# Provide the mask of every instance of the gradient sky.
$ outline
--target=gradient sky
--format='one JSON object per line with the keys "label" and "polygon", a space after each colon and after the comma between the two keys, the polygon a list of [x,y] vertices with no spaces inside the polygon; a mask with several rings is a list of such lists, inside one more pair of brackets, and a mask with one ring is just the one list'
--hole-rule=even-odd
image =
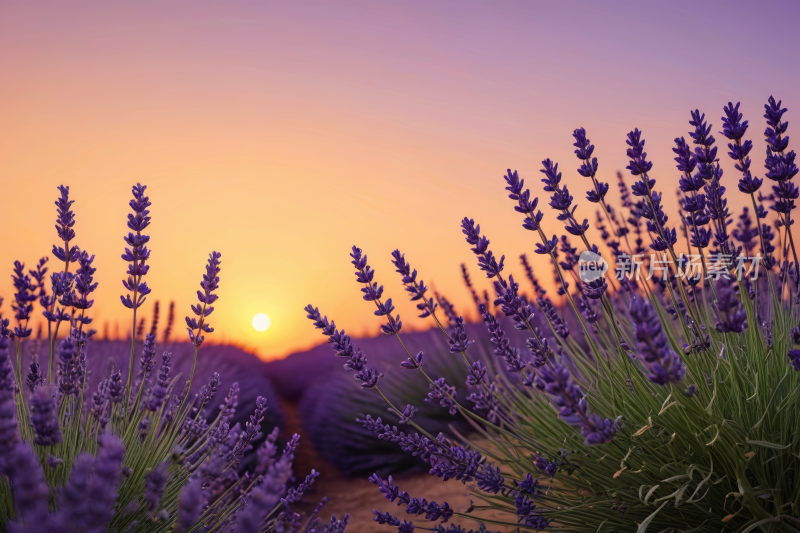
{"label": "gradient sky", "polygon": [[[77,215],[77,244],[97,255],[96,325],[118,321],[125,332],[130,315],[118,302],[125,265],[121,258],[131,184],[147,183],[152,205],[151,299],[176,300],[180,319],[187,312],[211,249],[223,253],[220,298],[213,320],[215,341],[233,340],[251,347],[265,360],[307,348],[323,340],[306,319],[302,307],[311,302],[354,335],[373,334],[379,325],[369,304],[362,301],[347,257],[352,244],[363,247],[405,322],[419,328],[389,258],[398,246],[424,278],[465,309],[468,297],[460,279],[459,264],[467,261],[476,280],[480,276],[458,226],[462,216],[477,218],[497,253],[518,273],[518,255],[535,245],[503,192],[505,168],[516,168],[540,196],[539,163],[548,156],[559,162],[579,206],[578,214],[594,219],[571,147],[573,128],[584,126],[595,146],[603,180],[625,167],[625,134],[634,127],[643,129],[656,178],[671,210],[678,176],[671,153],[674,136],[687,136],[690,109],[700,108],[719,132],[723,104],[739,100],[751,125],[756,173],[763,176],[763,105],[770,93],[783,100],[791,125],[800,110],[800,72],[796,39],[798,4],[726,2],[557,2],[142,2],[0,3],[0,226],[2,233],[0,291],[9,313],[13,259],[32,264],[53,247],[56,185],[69,184]],[[733,209],[743,205],[734,168],[721,149]],[[257,335],[249,322],[260,311],[272,317],[272,329]],[[562,232],[551,210],[546,211],[545,229]],[[535,264],[549,277],[548,264],[539,258]]]}

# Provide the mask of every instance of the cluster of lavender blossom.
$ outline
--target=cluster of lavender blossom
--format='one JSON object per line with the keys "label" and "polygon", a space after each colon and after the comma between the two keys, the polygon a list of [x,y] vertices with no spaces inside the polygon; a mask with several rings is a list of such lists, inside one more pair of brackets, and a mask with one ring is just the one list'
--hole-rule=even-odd
{"label": "cluster of lavender blossom", "polygon": [[[463,264],[462,272],[478,312],[489,331],[502,372],[486,371],[497,364],[470,350],[463,319],[444,298],[426,298],[428,289],[399,250],[391,258],[422,318],[430,317],[468,369],[469,409],[444,379],[426,372],[426,355],[407,351],[401,368],[421,374],[431,389],[426,399],[466,418],[485,435],[492,434],[503,444],[516,441],[521,449],[535,449],[528,457],[518,451],[512,465],[493,461],[466,440],[428,433],[414,422],[415,405],[396,406],[379,386],[383,375],[368,367],[366,355],[313,305],[305,308],[308,317],[324,334],[364,389],[374,390],[408,431],[368,415],[357,420],[364,428],[427,463],[432,476],[476,484],[475,494],[492,508],[515,514],[517,523],[529,529],[546,529],[554,516],[567,516],[554,495],[559,489],[550,482],[562,471],[564,483],[577,470],[582,450],[622,448],[614,440],[634,438],[614,402],[604,397],[597,382],[616,375],[631,394],[645,393],[660,399],[660,390],[690,398],[699,394],[704,382],[712,385],[702,358],[718,361],[726,350],[748,351],[745,331],[754,319],[769,347],[785,345],[771,336],[777,313],[790,315],[797,301],[800,270],[792,234],[792,215],[800,190],[791,180],[798,174],[794,151],[788,151],[786,109],[771,96],[766,105],[766,176],[773,184],[771,194],[761,194],[762,179],[753,175],[750,156],[752,141],[744,138],[748,128],[737,103],[724,106],[722,135],[729,140],[728,154],[740,176],[737,188],[748,197],[757,221],[754,225],[749,207],[744,207],[734,230],[712,127],[698,110],[690,112],[691,145],[682,137],[675,139],[680,219],[672,222],[665,212],[640,129],[627,134],[628,171],[636,180],[630,189],[618,173],[624,217],[606,200],[610,185],[598,178],[598,162],[584,128],[573,130],[579,174],[592,182],[585,199],[596,206],[600,242],[590,243],[589,220],[577,216],[577,204],[563,181],[556,162],[543,160],[544,190],[567,235],[548,237],[539,205],[515,170],[504,175],[507,194],[537,241],[534,252],[549,260],[560,299],[551,301],[525,255],[520,259],[535,296],[526,296],[512,274],[505,274],[505,256],[496,256],[474,219],[464,218],[460,225],[480,269],[492,283],[496,298],[479,297]],[[672,268],[661,279],[582,279],[578,270],[580,258],[569,239],[577,238],[584,249],[600,255],[603,248],[615,257],[645,253],[647,238],[651,251],[666,255]],[[462,513],[443,503],[412,497],[376,474],[369,479],[391,503],[396,501],[410,517],[422,516],[436,525],[426,526],[374,509],[375,522],[397,526],[400,533],[409,533],[418,528],[441,532],[461,531],[460,526],[442,526],[455,516],[475,520],[469,510]],[[712,278],[703,262],[703,277],[691,278],[684,275],[686,253],[694,251],[731,256],[759,251],[764,276],[737,281],[729,270]],[[402,323],[362,250],[354,246],[351,255],[364,299],[376,306],[375,316],[386,317],[381,332],[401,340]],[[539,436],[524,432],[532,412],[552,413],[560,422],[536,430],[564,443],[574,430],[583,437],[566,448],[545,449]],[[530,334],[524,350],[513,345],[504,331],[505,324]],[[577,340],[563,312],[570,307],[583,335]],[[800,372],[800,349],[788,349],[788,364]],[[535,310],[541,311],[548,327],[536,327]],[[800,326],[793,328],[790,341],[800,345]],[[532,404],[527,412],[513,407],[524,398]],[[776,216],[773,227],[766,221],[771,210]],[[533,469],[519,477],[527,461]],[[443,320],[437,313],[437,301],[444,312]]]}
{"label": "cluster of lavender blossom", "polygon": [[[156,331],[147,334],[142,344],[132,335],[128,370],[112,369],[91,394],[87,389],[87,349],[93,335],[91,311],[98,283],[94,281],[93,255],[75,245],[75,219],[68,187],[59,186],[56,226],[59,243],[53,247],[53,256],[63,264],[48,276],[47,256],[28,272],[19,260],[13,266],[13,320],[0,316],[0,529],[24,532],[180,531],[185,532],[218,531],[239,532],[274,531],[342,533],[349,517],[323,525],[318,515],[326,498],[308,518],[291,510],[320,474],[314,470],[297,485],[291,468],[300,437],[294,435],[279,454],[277,426],[255,452],[254,471],[244,471],[239,465],[261,436],[267,400],[258,396],[255,409],[244,426],[233,422],[241,389],[234,382],[216,412],[210,408],[223,382],[216,372],[197,394],[191,394],[199,348],[213,329],[208,321],[218,297],[222,254],[211,252],[197,293],[198,301],[185,321],[195,356],[186,382],[172,372],[172,354],[164,351],[156,374]],[[129,266],[123,284],[128,293],[120,297],[123,305],[132,311],[134,331],[137,312],[152,290],[147,283],[150,236],[144,233],[151,222],[146,186],[134,185],[123,259]],[[37,301],[47,326],[47,338],[38,340],[49,347],[49,359],[40,362],[34,355],[26,371],[21,365],[24,342],[33,334],[34,311]],[[141,346],[138,373],[134,375],[135,351]]]}

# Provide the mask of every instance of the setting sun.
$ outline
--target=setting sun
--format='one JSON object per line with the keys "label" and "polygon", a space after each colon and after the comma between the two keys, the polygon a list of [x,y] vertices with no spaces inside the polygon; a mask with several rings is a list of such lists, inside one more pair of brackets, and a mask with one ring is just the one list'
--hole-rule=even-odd
{"label": "setting sun", "polygon": [[252,324],[254,329],[259,332],[263,332],[270,328],[271,324],[270,318],[264,313],[259,313],[254,316],[252,320]]}

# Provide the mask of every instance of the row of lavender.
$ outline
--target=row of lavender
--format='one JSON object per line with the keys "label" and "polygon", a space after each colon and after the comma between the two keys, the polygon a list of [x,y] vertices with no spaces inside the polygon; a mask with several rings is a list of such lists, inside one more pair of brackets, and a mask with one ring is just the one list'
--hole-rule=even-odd
{"label": "row of lavender", "polygon": [[[217,372],[194,394],[199,349],[212,328],[208,320],[214,309],[221,267],[220,253],[210,253],[196,303],[185,320],[192,351],[179,357],[174,368],[172,352],[164,351],[156,373],[156,333],[147,334],[142,344],[133,337],[128,351],[104,372],[102,360],[91,365],[87,356],[93,335],[91,311],[95,289],[93,255],[75,245],[75,219],[68,187],[60,186],[56,226],[59,242],[51,253],[63,266],[48,276],[47,257],[27,272],[21,262],[14,263],[14,321],[0,317],[0,530],[27,532],[178,531],[185,532],[344,531],[348,517],[323,525],[318,515],[324,499],[310,517],[302,517],[291,509],[320,473],[313,471],[294,487],[292,464],[300,437],[293,435],[280,453],[276,426],[254,453],[251,469],[242,468],[245,455],[259,439],[267,410],[266,397],[256,396],[244,426],[234,421],[240,407],[240,383],[234,382],[220,404],[212,403],[222,382]],[[134,332],[138,313],[151,291],[144,278],[148,275],[150,204],[143,185],[134,186],[123,260],[129,263],[121,303],[131,311]],[[31,342],[31,323],[37,302],[47,323],[47,337]],[[25,348],[43,345],[48,349],[23,365]],[[91,367],[102,377],[93,389],[88,388]],[[188,379],[181,381],[180,367],[188,367]],[[135,351],[142,349],[136,374]]]}
{"label": "row of lavender", "polygon": [[[792,213],[800,192],[792,180],[798,172],[780,102],[770,98],[765,106],[766,176],[773,184],[771,194],[761,195],[763,182],[751,168],[752,141],[745,139],[748,127],[736,103],[724,107],[722,135],[728,139],[728,154],[739,176],[738,185],[756,215],[756,224],[745,207],[734,230],[712,126],[698,110],[691,113],[691,146],[682,136],[674,141],[679,183],[679,221],[672,223],[663,208],[641,132],[637,128],[627,135],[628,170],[637,180],[630,189],[619,176],[624,217],[607,202],[609,184],[600,181],[594,149],[582,128],[574,131],[578,173],[592,185],[585,198],[597,207],[603,247],[589,241],[589,220],[581,219],[556,163],[545,159],[542,171],[549,204],[569,235],[580,240],[585,250],[623,260],[650,251],[669,265],[662,277],[649,279],[636,275],[649,266],[647,260],[617,281],[611,274],[586,280],[577,270],[579,259],[567,236],[547,236],[543,213],[515,171],[505,175],[506,188],[527,229],[537,238],[535,252],[550,260],[558,288],[580,327],[572,333],[525,261],[546,326],[536,327],[533,300],[525,296],[473,219],[464,218],[462,228],[480,269],[494,282],[495,300],[474,298],[506,371],[496,373],[471,345],[462,318],[445,306],[449,329],[439,319],[437,302],[399,250],[391,258],[421,317],[430,317],[461,361],[471,392],[463,404],[452,385],[432,371],[429,354],[408,350],[401,335],[402,323],[361,249],[353,247],[351,255],[363,296],[385,320],[382,332],[398,339],[407,357],[399,366],[420,376],[430,389],[425,399],[461,416],[474,430],[471,436],[430,432],[415,422],[416,404],[398,405],[383,376],[348,336],[311,304],[304,309],[363,388],[388,405],[392,423],[368,415],[359,420],[363,428],[427,463],[432,476],[469,483],[475,503],[466,511],[410,495],[377,474],[369,478],[389,501],[404,507],[406,518],[374,509],[375,521],[396,526],[403,533],[419,528],[440,531],[453,516],[532,530],[559,528],[566,531],[794,531],[800,523],[800,359],[797,313],[800,270],[792,234]],[[730,260],[758,250],[761,275],[741,277]],[[701,276],[690,276],[688,255],[714,256],[713,266],[702,259]],[[508,325],[529,335],[524,350],[513,345],[504,329]],[[410,520],[422,515],[425,525]],[[773,212],[775,232],[768,221]]]}

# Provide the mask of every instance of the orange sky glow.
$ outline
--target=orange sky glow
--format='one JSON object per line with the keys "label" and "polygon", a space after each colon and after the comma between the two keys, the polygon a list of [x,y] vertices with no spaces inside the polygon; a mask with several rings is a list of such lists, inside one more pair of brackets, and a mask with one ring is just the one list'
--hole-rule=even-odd
{"label": "orange sky glow", "polygon": [[[792,37],[794,16],[780,16],[750,29],[749,23],[769,10],[762,6],[731,3],[618,3],[612,10],[595,3],[350,2],[346,3],[199,2],[71,3],[4,3],[0,8],[0,226],[2,233],[0,292],[4,317],[10,314],[12,262],[18,259],[31,266],[54,245],[56,185],[67,184],[75,201],[77,244],[96,256],[95,327],[118,323],[123,334],[130,329],[130,314],[119,302],[126,265],[121,258],[131,186],[141,181],[152,200],[150,301],[143,306],[147,317],[156,301],[176,303],[178,315],[174,339],[186,334],[182,326],[211,250],[222,252],[221,289],[210,340],[246,345],[264,359],[279,358],[322,342],[302,309],[311,302],[353,335],[375,334],[379,325],[370,304],[361,300],[348,255],[352,244],[362,247],[408,327],[423,328],[390,262],[390,252],[398,247],[424,279],[466,312],[470,301],[458,268],[465,261],[480,289],[487,288],[459,228],[462,216],[476,219],[512,272],[522,276],[518,255],[526,251],[545,279],[552,278],[547,260],[533,254],[535,242],[504,193],[504,170],[515,168],[543,201],[539,170],[547,156],[558,162],[582,216],[594,223],[595,206],[585,200],[586,181],[578,175],[571,133],[585,126],[599,161],[601,178],[612,183],[610,202],[618,206],[615,172],[625,168],[625,134],[635,127],[642,129],[669,215],[676,216],[674,191],[679,175],[672,158],[673,138],[687,135],[690,109],[700,108],[719,132],[723,104],[740,101],[751,130],[755,174],[763,176],[763,105],[772,93],[787,106],[791,137],[800,116],[800,69],[794,48],[780,52]],[[734,216],[745,203],[721,135],[716,135]],[[273,326],[257,334],[250,322],[256,313],[267,313]],[[564,233],[551,209],[544,208],[547,233]]]}

